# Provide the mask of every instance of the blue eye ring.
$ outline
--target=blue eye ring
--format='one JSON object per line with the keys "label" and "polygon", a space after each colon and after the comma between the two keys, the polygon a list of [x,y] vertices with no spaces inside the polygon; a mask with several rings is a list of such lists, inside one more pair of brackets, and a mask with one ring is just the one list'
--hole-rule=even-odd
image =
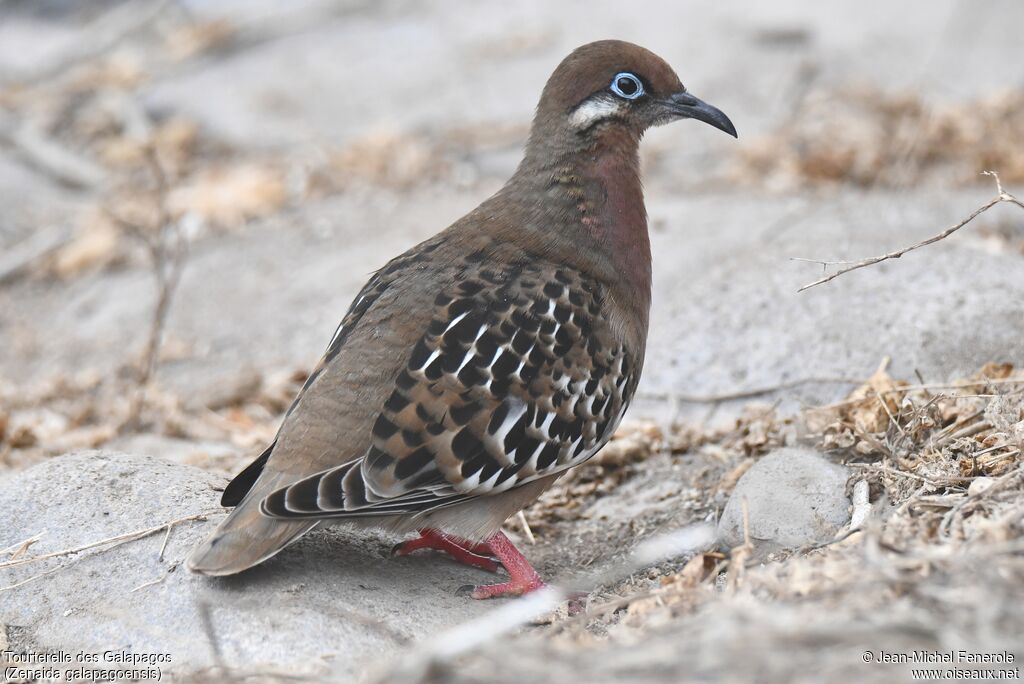
{"label": "blue eye ring", "polygon": [[620,72],[614,76],[609,89],[616,95],[628,100],[635,100],[644,95],[644,89],[641,80],[634,74],[627,72]]}

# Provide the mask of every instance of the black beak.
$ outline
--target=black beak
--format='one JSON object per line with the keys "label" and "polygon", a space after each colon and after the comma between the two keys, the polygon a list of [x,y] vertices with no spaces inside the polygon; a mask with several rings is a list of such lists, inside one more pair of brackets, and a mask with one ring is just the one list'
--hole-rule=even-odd
{"label": "black beak", "polygon": [[664,103],[674,115],[683,118],[692,118],[706,123],[733,136],[738,137],[735,127],[727,116],[719,109],[685,92],[680,92],[673,95]]}

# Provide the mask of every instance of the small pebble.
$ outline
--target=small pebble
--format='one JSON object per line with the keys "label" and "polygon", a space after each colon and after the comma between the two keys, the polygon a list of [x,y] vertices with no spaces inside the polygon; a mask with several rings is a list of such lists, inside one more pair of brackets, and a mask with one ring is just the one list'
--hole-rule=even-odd
{"label": "small pebble", "polygon": [[989,489],[994,483],[996,479],[989,477],[977,477],[970,484],[967,491],[969,496],[976,496]]}

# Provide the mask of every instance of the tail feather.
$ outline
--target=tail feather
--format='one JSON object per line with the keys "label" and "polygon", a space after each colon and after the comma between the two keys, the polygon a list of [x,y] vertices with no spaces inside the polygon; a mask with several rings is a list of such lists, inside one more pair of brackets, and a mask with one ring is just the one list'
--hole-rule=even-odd
{"label": "tail feather", "polygon": [[269,518],[260,513],[259,506],[265,492],[272,491],[277,487],[276,478],[269,477],[267,482],[260,482],[228,516],[211,535],[194,549],[186,561],[186,566],[191,571],[205,575],[218,576],[235,574],[252,567],[270,558],[318,524],[318,520],[285,521]]}
{"label": "tail feather", "polygon": [[263,471],[276,444],[276,440],[240,473],[231,480],[222,494],[221,505],[225,507],[235,507],[241,502],[257,482]]}

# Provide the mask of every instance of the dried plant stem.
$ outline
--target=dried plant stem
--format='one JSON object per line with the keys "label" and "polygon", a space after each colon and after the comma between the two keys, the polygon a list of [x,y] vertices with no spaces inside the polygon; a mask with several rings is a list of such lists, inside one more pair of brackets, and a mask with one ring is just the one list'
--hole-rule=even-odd
{"label": "dried plant stem", "polygon": [[939,533],[946,538],[952,534],[952,527],[956,520],[961,517],[973,506],[999,492],[1008,484],[1024,474],[1024,465],[1021,465],[999,477],[990,487],[976,494],[967,496],[961,500],[944,515],[939,526]]}
{"label": "dried plant stem", "polygon": [[162,523],[156,526],[142,529],[103,539],[79,546],[36,556],[25,557],[0,563],[0,570],[32,563],[52,558],[76,554],[94,548],[107,545],[111,547],[143,538],[159,532],[179,523],[206,519],[212,512],[203,512]]}
{"label": "dried plant stem", "polygon": [[171,4],[173,0],[156,0],[152,2],[140,2],[119,4],[92,22],[82,28],[80,33],[85,37],[69,48],[59,52],[54,59],[36,61],[32,68],[19,73],[9,74],[0,73],[0,81],[6,85],[29,84],[37,85],[41,82],[64,75],[73,67],[97,59],[117,46],[125,39],[153,22]]}
{"label": "dried plant stem", "polygon": [[162,544],[158,554],[158,560],[162,562],[164,558],[164,554],[172,531],[175,524],[175,521],[169,522],[166,527],[166,532],[164,536]]}
{"label": "dried plant stem", "polygon": [[937,435],[932,438],[930,446],[934,448],[940,447],[952,439],[952,435],[963,427],[984,415],[984,410],[978,410],[959,419],[954,423],[945,428]]}
{"label": "dried plant stem", "polygon": [[26,552],[31,545],[39,541],[46,532],[41,532],[23,541],[10,546],[4,549],[0,549],[0,556],[7,555],[11,556],[11,560],[17,559]]}
{"label": "dried plant stem", "polygon": [[870,516],[872,509],[870,501],[870,491],[868,481],[864,479],[857,481],[853,489],[852,503],[853,507],[851,518],[847,532],[853,532],[859,530],[864,524]]}
{"label": "dried plant stem", "polygon": [[179,283],[184,264],[184,247],[179,238],[174,238],[181,247],[175,247],[174,256],[168,259],[165,254],[153,265],[157,280],[158,296],[154,309],[147,341],[142,360],[141,370],[138,381],[140,387],[130,413],[131,423],[138,419],[145,401],[145,393],[156,369],[167,318],[173,297]]}
{"label": "dried plant stem", "polygon": [[960,439],[971,437],[987,430],[991,429],[992,425],[986,421],[981,422],[966,426],[947,435],[935,443],[935,448],[940,448],[950,442]]}
{"label": "dried plant stem", "polygon": [[871,463],[849,463],[849,467],[868,469],[877,472],[903,477],[921,482],[932,488],[937,489],[943,486],[939,483],[912,472],[904,471],[889,467]]}
{"label": "dried plant stem", "polygon": [[79,559],[74,559],[66,563],[61,564],[13,584],[0,588],[0,594],[10,591],[37,580],[65,569],[75,563]]}
{"label": "dried plant stem", "polygon": [[[656,401],[674,401],[686,403],[704,403],[715,404],[735,400],[750,398],[811,384],[841,384],[860,385],[866,383],[864,379],[849,378],[809,377],[768,386],[713,395],[688,395],[650,392],[638,393],[638,398]],[[894,388],[880,392],[881,396],[912,391],[923,391],[949,389],[958,389],[985,385],[1024,384],[1024,378],[1006,378],[956,383],[958,384],[923,384]],[[827,405],[818,408],[836,408],[860,402],[863,398],[858,398]]]}
{"label": "dried plant stem", "polygon": [[157,290],[157,298],[153,311],[147,341],[142,354],[137,382],[137,390],[134,394],[125,425],[128,429],[137,427],[145,404],[147,391],[157,366],[168,314],[184,268],[187,254],[187,240],[178,222],[171,214],[167,206],[167,198],[170,188],[167,176],[155,150],[151,146],[146,148],[146,158],[156,186],[157,229],[155,235],[150,235],[145,228],[108,210],[108,214],[117,224],[140,240],[148,249]]}
{"label": "dried plant stem", "polygon": [[135,587],[128,592],[130,593],[134,593],[148,587],[159,584],[165,581],[167,577],[177,569],[178,565],[177,563],[169,565],[158,578],[144,583]]}
{"label": "dried plant stem", "polygon": [[517,515],[516,518],[521,528],[529,543],[532,545],[536,543],[536,539],[528,522],[524,512],[520,510]]}
{"label": "dried plant stem", "polygon": [[768,386],[713,395],[692,395],[661,393],[644,393],[639,396],[643,399],[666,401],[670,400],[687,403],[718,403],[755,397],[783,390],[790,389],[810,384],[845,384],[856,385],[863,384],[864,379],[821,377],[808,377],[780,383]]}
{"label": "dried plant stem", "polygon": [[[873,394],[880,396],[918,391],[950,389],[954,390],[982,386],[994,386],[1010,384],[1024,384],[1024,376],[1014,378],[988,379],[983,380],[963,382],[955,384],[939,384],[909,385],[887,389]],[[865,397],[858,397],[814,408],[818,410],[840,408],[862,402]]]}
{"label": "dried plant stem", "polygon": [[[1013,195],[1004,191],[997,173],[986,170],[983,175],[991,175],[995,180],[998,194],[992,199],[978,208],[965,219],[934,236],[910,246],[881,255],[854,262],[834,273],[798,288],[798,292],[826,283],[840,276],[855,270],[876,264],[886,260],[897,259],[909,252],[945,239],[965,226],[978,216],[1000,203],[1011,203],[1024,210],[1024,204]],[[840,261],[825,261],[797,258],[801,261],[812,261],[826,266],[838,264],[849,263]]]}
{"label": "dried plant stem", "polygon": [[[175,524],[192,520],[204,520],[211,514],[207,512],[181,518],[153,527],[101,540],[70,549],[0,563],[0,570],[60,556],[71,555],[97,547],[107,545],[105,551],[120,545],[146,537]],[[0,588],[0,594],[10,591],[42,578],[63,570],[77,563],[82,557],[77,557],[10,585]],[[147,584],[136,588],[132,592],[142,588]]]}
{"label": "dried plant stem", "polygon": [[750,531],[750,518],[747,500],[745,496],[741,500],[743,543],[731,550],[729,570],[727,581],[728,592],[734,593],[743,585],[747,563],[751,558],[755,548],[751,540]]}

